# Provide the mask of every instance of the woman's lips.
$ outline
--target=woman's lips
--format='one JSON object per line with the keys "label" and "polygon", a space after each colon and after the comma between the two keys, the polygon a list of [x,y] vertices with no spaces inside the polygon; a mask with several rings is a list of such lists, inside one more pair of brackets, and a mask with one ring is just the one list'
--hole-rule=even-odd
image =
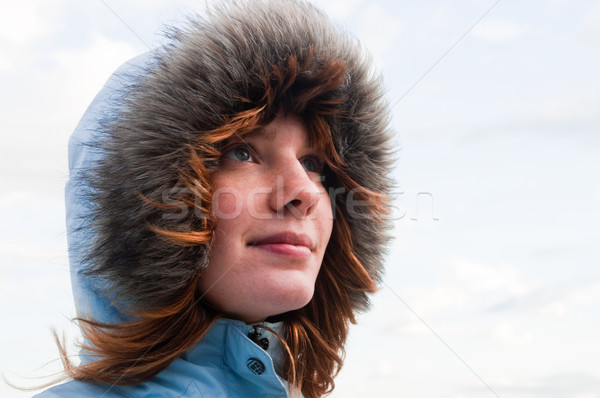
{"label": "woman's lips", "polygon": [[274,234],[260,237],[249,242],[247,246],[266,251],[274,254],[283,255],[292,257],[305,258],[310,256],[313,248],[313,242],[307,235],[288,232]]}
{"label": "woman's lips", "polygon": [[262,244],[254,245],[253,247],[260,250],[265,250],[274,254],[282,255],[301,258],[306,258],[310,256],[311,252],[309,248],[305,246],[301,246],[282,243],[273,243],[269,244]]}

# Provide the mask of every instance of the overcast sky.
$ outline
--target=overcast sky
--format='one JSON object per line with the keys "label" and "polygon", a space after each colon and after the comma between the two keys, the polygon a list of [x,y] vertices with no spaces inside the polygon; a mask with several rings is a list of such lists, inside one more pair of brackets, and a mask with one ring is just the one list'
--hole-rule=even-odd
{"label": "overcast sky", "polygon": [[[600,102],[600,1],[397,1],[316,1],[339,25],[351,31],[370,49],[383,76],[393,113],[399,155],[396,169],[395,240],[389,252],[385,281],[375,299],[372,311],[360,317],[349,338],[346,365],[337,380],[333,397],[590,398],[600,398]],[[69,322],[74,313],[69,281],[62,191],[67,178],[67,139],[85,109],[113,70],[130,58],[160,44],[163,25],[180,22],[192,9],[201,12],[203,1],[165,0],[52,0],[4,0],[0,14],[0,220],[0,310],[3,318],[0,343],[0,369],[10,380],[29,385],[60,368],[49,328],[65,332],[71,341],[78,332]],[[32,394],[14,391],[0,381],[1,397],[26,397]]]}

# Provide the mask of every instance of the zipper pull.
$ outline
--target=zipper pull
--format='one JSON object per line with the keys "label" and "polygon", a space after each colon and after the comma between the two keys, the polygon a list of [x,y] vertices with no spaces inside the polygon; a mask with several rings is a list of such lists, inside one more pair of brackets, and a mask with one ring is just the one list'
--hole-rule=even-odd
{"label": "zipper pull", "polygon": [[254,327],[254,331],[249,333],[248,336],[252,341],[264,350],[266,351],[269,347],[269,341],[268,339],[263,337],[261,339],[261,335],[256,326],[252,326]]}

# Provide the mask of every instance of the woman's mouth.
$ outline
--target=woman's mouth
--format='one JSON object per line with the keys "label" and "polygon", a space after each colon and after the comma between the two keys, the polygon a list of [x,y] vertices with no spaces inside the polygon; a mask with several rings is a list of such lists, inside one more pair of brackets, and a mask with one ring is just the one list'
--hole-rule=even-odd
{"label": "woman's mouth", "polygon": [[310,256],[312,252],[313,244],[312,240],[306,234],[298,234],[290,232],[283,232],[257,238],[248,242],[247,246],[249,247],[267,251],[274,254],[301,258],[305,258]]}

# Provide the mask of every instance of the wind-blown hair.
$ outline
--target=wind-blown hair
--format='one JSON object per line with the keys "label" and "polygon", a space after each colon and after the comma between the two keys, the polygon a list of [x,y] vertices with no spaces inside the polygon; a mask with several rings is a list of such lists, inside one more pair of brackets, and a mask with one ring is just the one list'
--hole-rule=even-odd
{"label": "wind-blown hair", "polygon": [[150,379],[202,339],[220,314],[204,301],[198,283],[210,255],[210,244],[216,220],[213,213],[211,177],[225,145],[270,123],[280,111],[301,117],[309,133],[309,144],[325,155],[325,186],[330,194],[334,211],[333,230],[316,283],[314,296],[307,306],[276,317],[285,324],[281,338],[288,353],[284,362],[283,377],[308,398],[318,397],[334,389],[333,379],[341,368],[349,324],[355,322],[355,314],[368,306],[367,294],[374,292],[381,277],[382,261],[388,236],[385,218],[389,205],[390,136],[388,114],[379,80],[371,74],[369,60],[355,40],[334,27],[322,13],[307,3],[286,0],[234,2],[209,10],[205,17],[194,16],[184,29],[169,32],[170,43],[155,52],[141,77],[132,81],[101,126],[103,139],[97,143],[103,159],[87,173],[90,187],[91,216],[86,227],[95,233],[85,259],[86,277],[102,281],[103,293],[134,320],[111,325],[91,319],[78,319],[93,360],[76,367],[70,364],[61,346],[67,374],[75,379],[120,384],[134,384]]}

